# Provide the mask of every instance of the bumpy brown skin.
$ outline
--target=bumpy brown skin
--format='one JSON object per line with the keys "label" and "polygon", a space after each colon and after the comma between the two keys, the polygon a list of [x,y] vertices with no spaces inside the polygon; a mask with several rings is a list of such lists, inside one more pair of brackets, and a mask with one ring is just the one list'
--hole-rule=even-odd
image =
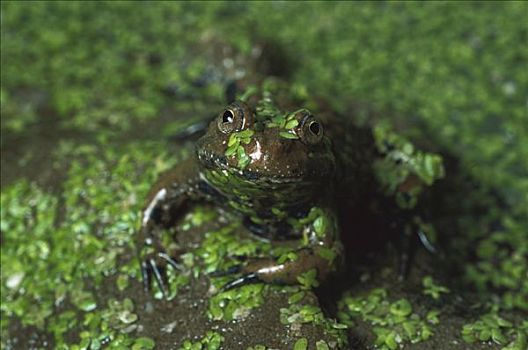
{"label": "bumpy brown skin", "polygon": [[[291,130],[297,137],[293,139],[283,138],[280,133],[285,130],[268,124],[274,115],[262,116],[255,111],[262,108],[262,99],[253,99],[253,103],[248,104],[240,101],[230,105],[211,123],[206,133],[197,143],[197,156],[179,164],[160,178],[148,195],[138,236],[138,244],[145,287],[149,289],[152,276],[163,293],[167,293],[164,272],[167,263],[179,269],[175,251],[160,242],[163,229],[170,228],[182,214],[188,202],[203,201],[212,201],[220,205],[230,207],[244,217],[248,228],[256,234],[268,239],[296,241],[296,259],[278,264],[276,258],[250,259],[237,272],[242,276],[225,285],[225,289],[252,282],[291,284],[298,283],[298,276],[312,269],[316,270],[318,280],[322,281],[334,269],[342,250],[339,238],[333,200],[336,164],[330,140],[323,132],[321,122],[305,110],[294,115],[299,125]],[[231,134],[252,129],[250,141],[241,145],[250,157],[249,163],[242,168],[238,163],[237,155],[225,156]],[[322,216],[326,223],[324,232],[315,232],[314,219]],[[305,220],[294,229],[287,220]],[[332,251],[336,259],[323,258],[324,251]],[[227,110],[231,125],[222,124]],[[317,217],[307,219],[310,212],[318,212]],[[318,125],[308,130],[307,122]],[[308,237],[308,242],[301,243],[300,237]],[[276,108],[266,99],[267,107]]]}

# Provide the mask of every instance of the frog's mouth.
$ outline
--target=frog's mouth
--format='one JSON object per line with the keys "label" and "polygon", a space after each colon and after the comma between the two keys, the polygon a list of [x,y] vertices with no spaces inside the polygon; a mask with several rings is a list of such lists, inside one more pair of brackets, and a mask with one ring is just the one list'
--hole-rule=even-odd
{"label": "frog's mouth", "polygon": [[229,160],[225,155],[221,155],[208,159],[201,163],[209,170],[218,170],[222,172],[227,176],[234,176],[248,181],[261,182],[265,182],[267,181],[275,183],[291,183],[303,181],[304,177],[302,173],[292,173],[287,176],[277,176],[277,175],[260,171],[256,171],[249,168],[241,169],[230,164]]}
{"label": "frog's mouth", "polygon": [[299,172],[297,173],[292,171],[287,175],[278,175],[260,171],[256,171],[249,168],[243,169],[233,166],[225,155],[220,155],[208,154],[205,152],[200,152],[198,155],[201,165],[209,171],[221,171],[226,177],[228,176],[235,177],[249,182],[253,182],[261,184],[267,183],[282,184],[287,184],[303,182],[309,182],[311,181],[306,181],[305,174]]}
{"label": "frog's mouth", "polygon": [[285,207],[293,207],[306,202],[313,197],[317,190],[321,185],[320,181],[308,181],[301,176],[271,176],[247,169],[242,170],[231,166],[228,158],[220,156],[213,159],[209,158],[206,162],[202,157],[200,177],[204,180],[218,192],[226,197],[226,200],[244,203],[246,202],[261,203],[257,206],[262,206],[266,207],[279,204]]}

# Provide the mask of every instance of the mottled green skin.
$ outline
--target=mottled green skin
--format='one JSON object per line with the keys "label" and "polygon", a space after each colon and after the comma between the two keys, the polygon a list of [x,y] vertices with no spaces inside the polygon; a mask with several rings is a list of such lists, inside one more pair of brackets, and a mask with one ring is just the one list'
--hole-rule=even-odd
{"label": "mottled green skin", "polygon": [[[176,258],[176,253],[161,244],[161,229],[169,227],[182,215],[182,209],[187,202],[209,201],[239,214],[250,231],[262,238],[274,241],[283,241],[293,250],[288,261],[277,261],[277,257],[250,257],[240,272],[245,276],[250,275],[263,282],[292,284],[297,283],[300,275],[315,269],[320,281],[337,267],[342,251],[337,222],[337,193],[357,207],[366,205],[362,201],[373,193],[394,197],[401,208],[412,208],[423,186],[442,176],[441,157],[416,151],[404,140],[382,128],[372,129],[355,127],[350,123],[344,127],[333,114],[319,109],[320,116],[316,117],[307,109],[298,107],[299,99],[295,99],[286,85],[267,79],[259,87],[251,86],[242,96],[219,113],[196,144],[196,155],[178,165],[162,177],[150,192],[144,212],[140,237],[141,258],[146,264],[147,275],[153,264],[163,265],[167,262],[159,256],[161,252]],[[323,126],[322,118],[329,127]]]}

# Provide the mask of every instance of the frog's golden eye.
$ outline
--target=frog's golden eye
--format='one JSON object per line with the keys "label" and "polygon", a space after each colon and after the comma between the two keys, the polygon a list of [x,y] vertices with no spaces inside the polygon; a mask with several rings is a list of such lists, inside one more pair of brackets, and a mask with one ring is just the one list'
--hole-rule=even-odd
{"label": "frog's golden eye", "polygon": [[248,114],[250,114],[246,105],[239,102],[234,102],[221,112],[217,120],[218,129],[223,133],[228,134],[234,132],[243,130],[246,127],[248,119]]}
{"label": "frog's golden eye", "polygon": [[313,145],[318,143],[322,140],[324,132],[322,123],[318,119],[312,115],[306,115],[301,122],[300,129],[298,133],[300,137],[302,142]]}

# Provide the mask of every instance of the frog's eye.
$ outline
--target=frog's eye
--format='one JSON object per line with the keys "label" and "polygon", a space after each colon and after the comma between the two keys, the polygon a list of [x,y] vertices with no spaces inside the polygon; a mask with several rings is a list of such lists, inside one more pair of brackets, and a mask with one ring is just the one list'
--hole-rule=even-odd
{"label": "frog's eye", "polygon": [[303,118],[301,123],[299,132],[301,139],[305,144],[309,144],[313,145],[318,143],[322,140],[324,132],[322,123],[318,119],[312,115],[308,115]]}
{"label": "frog's eye", "polygon": [[247,112],[247,106],[240,103],[235,102],[222,111],[218,117],[217,121],[218,129],[223,133],[228,134],[233,132],[240,131],[246,126],[248,110]]}

